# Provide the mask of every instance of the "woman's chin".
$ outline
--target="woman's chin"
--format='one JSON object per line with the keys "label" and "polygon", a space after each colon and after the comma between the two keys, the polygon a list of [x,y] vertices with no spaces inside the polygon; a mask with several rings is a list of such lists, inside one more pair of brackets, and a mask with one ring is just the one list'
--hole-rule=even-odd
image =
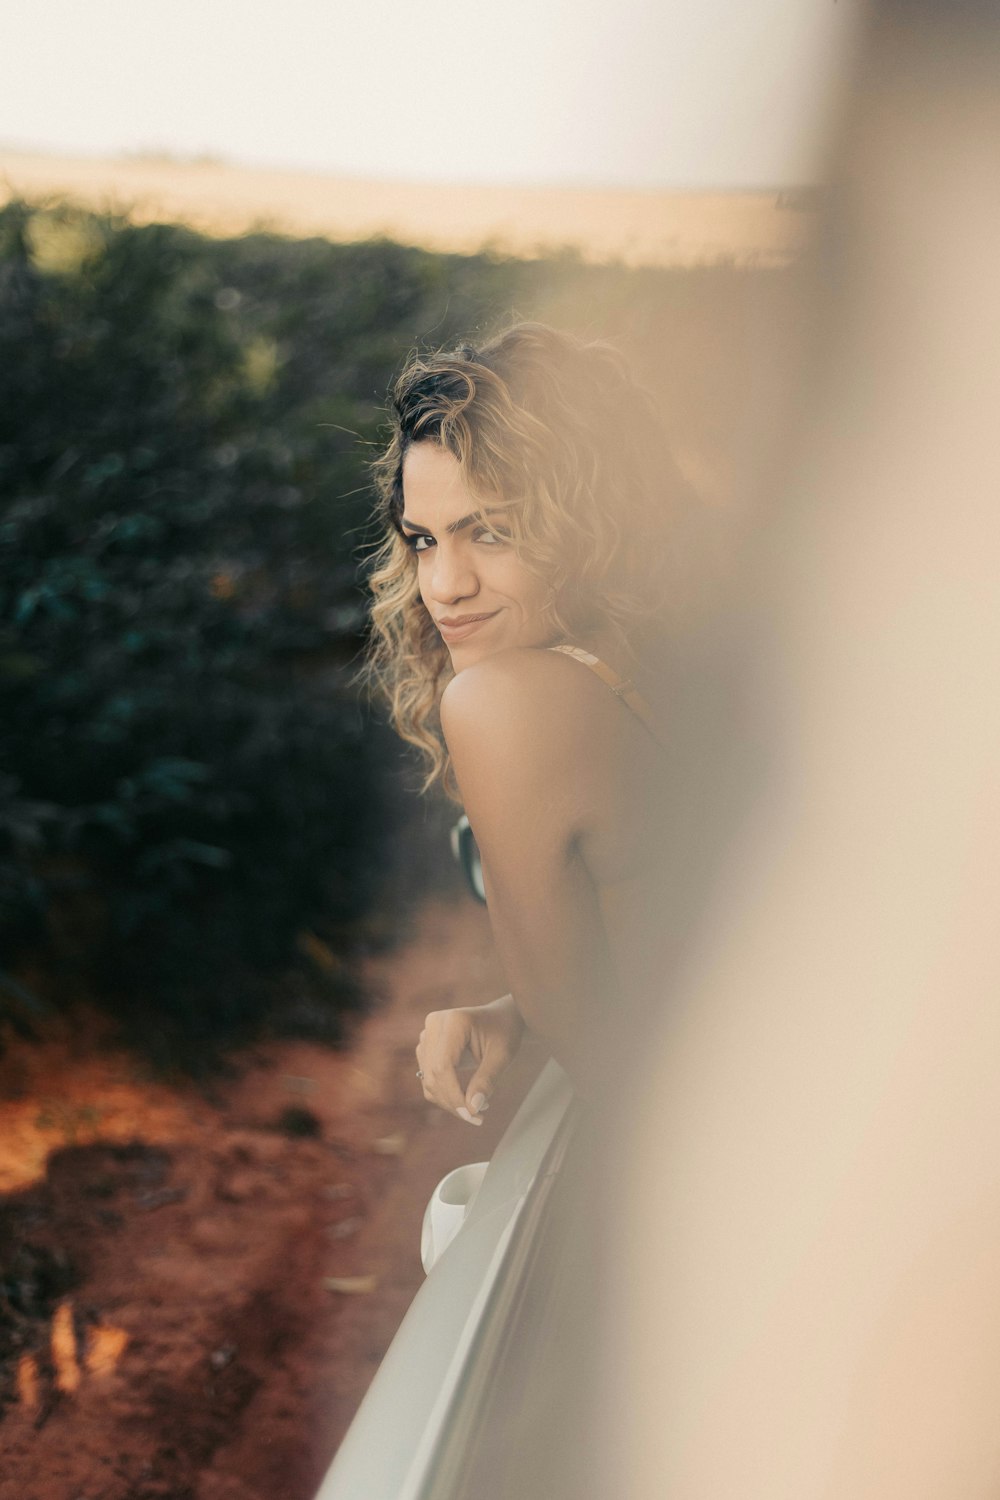
{"label": "woman's chin", "polygon": [[550,644],[551,632],[538,631],[534,634],[497,632],[481,638],[477,635],[463,641],[446,643],[455,674],[466,668],[501,652],[519,647],[540,648]]}
{"label": "woman's chin", "polygon": [[448,647],[453,669],[456,674],[465,668],[491,654],[490,650],[469,641],[468,643],[457,643]]}

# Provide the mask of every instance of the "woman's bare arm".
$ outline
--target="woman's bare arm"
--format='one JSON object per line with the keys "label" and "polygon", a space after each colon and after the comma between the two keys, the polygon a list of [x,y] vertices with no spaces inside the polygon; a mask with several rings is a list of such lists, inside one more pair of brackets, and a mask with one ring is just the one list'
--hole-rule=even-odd
{"label": "woman's bare arm", "polygon": [[460,673],[448,686],[442,705],[442,723],[464,802],[480,848],[494,936],[518,1010],[528,1026],[548,1040],[557,1057],[582,1084],[600,1037],[614,1012],[615,978],[596,887],[581,854],[581,840],[607,810],[610,744],[588,680],[581,681],[578,668],[537,650],[502,653]]}

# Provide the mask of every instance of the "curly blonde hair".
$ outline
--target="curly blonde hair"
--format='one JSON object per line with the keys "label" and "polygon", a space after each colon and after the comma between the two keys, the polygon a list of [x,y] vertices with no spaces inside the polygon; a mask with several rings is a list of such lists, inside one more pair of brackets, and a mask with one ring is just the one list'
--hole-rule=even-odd
{"label": "curly blonde hair", "polygon": [[415,556],[402,538],[403,462],[412,443],[437,442],[457,458],[469,491],[483,506],[482,524],[492,527],[484,507],[505,509],[505,528],[524,563],[550,582],[549,622],[552,640],[581,641],[599,630],[612,633],[625,657],[632,658],[670,605],[676,579],[672,559],[673,518],[685,490],[649,396],[634,383],[621,356],[608,344],[584,341],[540,323],[516,323],[479,347],[410,357],[391,391],[392,439],[372,467],[385,535],[373,558],[369,582],[374,597],[369,671],[401,736],[421,752],[427,764],[426,789],[440,776],[453,793],[438,714],[441,695],[452,674],[449,653],[419,595]]}

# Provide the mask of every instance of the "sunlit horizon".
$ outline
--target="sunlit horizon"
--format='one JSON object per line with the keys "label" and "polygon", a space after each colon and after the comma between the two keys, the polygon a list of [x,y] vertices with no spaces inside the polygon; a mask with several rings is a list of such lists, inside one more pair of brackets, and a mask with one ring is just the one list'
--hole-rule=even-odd
{"label": "sunlit horizon", "polygon": [[428,172],[418,177],[400,173],[373,173],[242,156],[212,150],[184,151],[154,145],[105,151],[77,149],[70,145],[42,143],[3,136],[0,140],[0,157],[37,157],[55,160],[128,163],[188,168],[211,167],[247,173],[267,172],[283,176],[313,177],[369,184],[507,189],[540,193],[551,190],[605,193],[694,196],[776,194],[813,190],[821,186],[822,174],[817,171],[799,178],[750,182],[658,183],[586,176],[523,180],[516,177],[459,176]]}

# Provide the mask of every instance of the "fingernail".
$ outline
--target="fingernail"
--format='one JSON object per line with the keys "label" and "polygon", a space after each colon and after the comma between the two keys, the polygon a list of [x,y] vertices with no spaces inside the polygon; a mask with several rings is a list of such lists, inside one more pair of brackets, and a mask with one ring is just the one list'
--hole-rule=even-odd
{"label": "fingernail", "polygon": [[472,1116],[466,1107],[462,1106],[455,1111],[459,1117],[468,1123],[478,1126],[482,1125],[482,1120]]}
{"label": "fingernail", "polygon": [[481,1092],[477,1092],[473,1097],[471,1101],[471,1109],[474,1114],[480,1114],[489,1108],[489,1101],[486,1095]]}

